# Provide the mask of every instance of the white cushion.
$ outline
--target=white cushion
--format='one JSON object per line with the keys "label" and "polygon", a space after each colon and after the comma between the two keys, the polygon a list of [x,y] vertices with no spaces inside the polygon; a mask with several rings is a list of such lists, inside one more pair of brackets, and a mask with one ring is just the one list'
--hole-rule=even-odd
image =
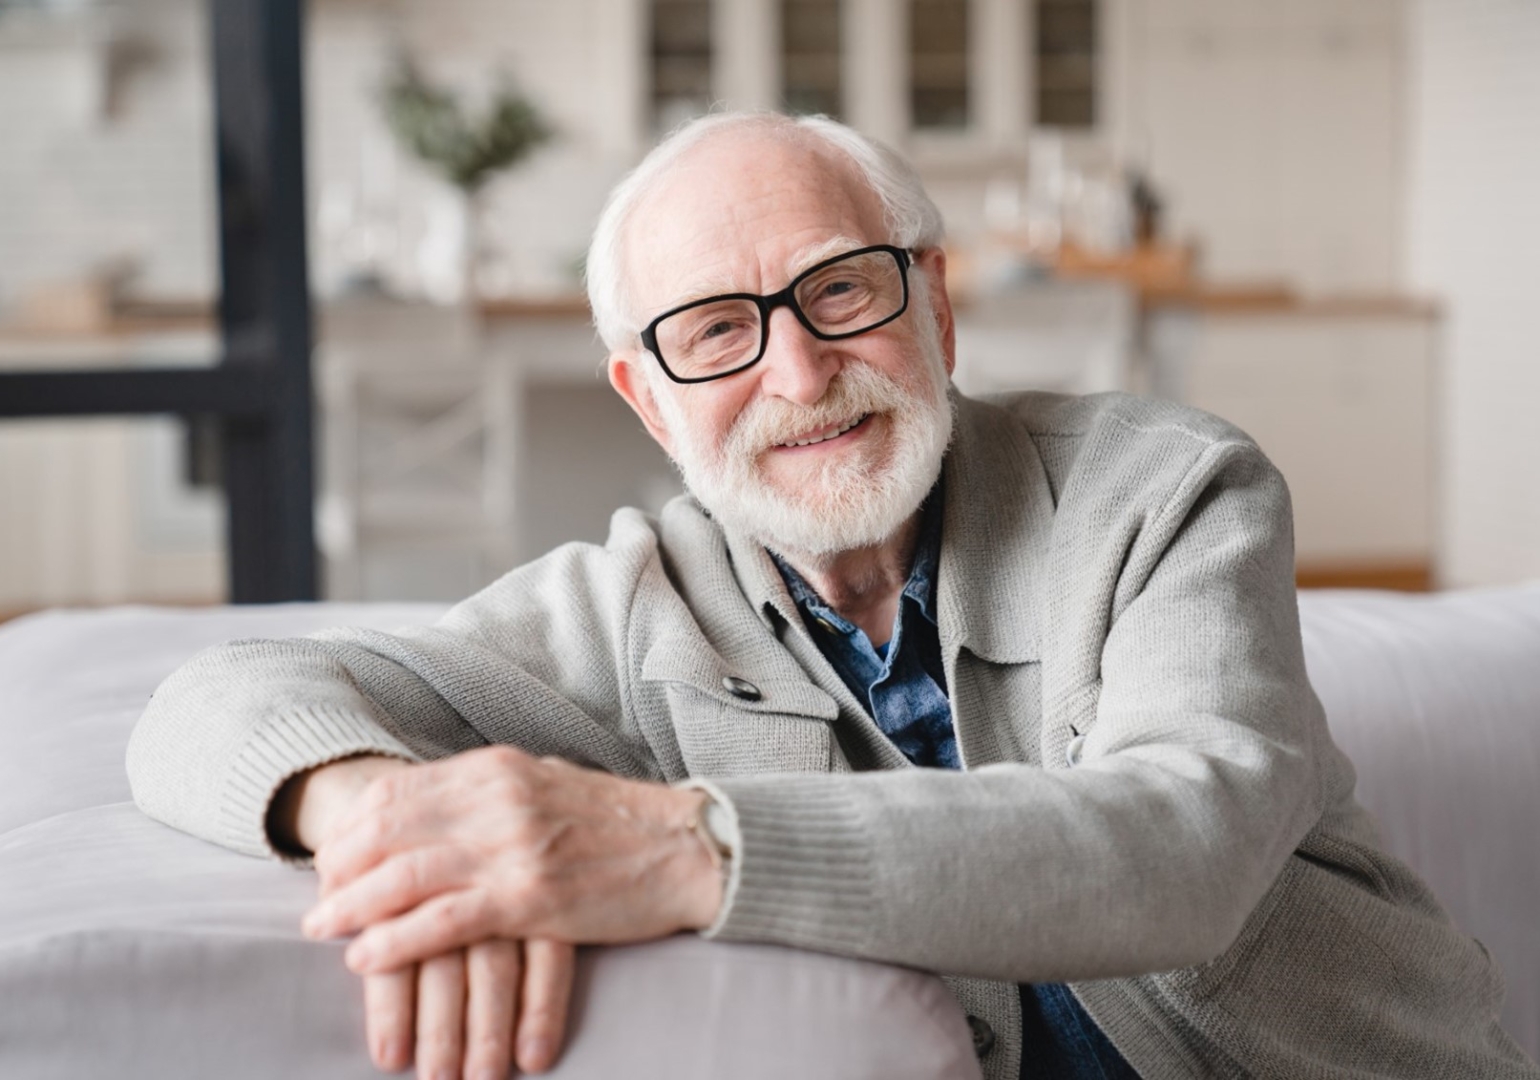
{"label": "white cushion", "polygon": [[1360,801],[1377,817],[1387,849],[1411,865],[1432,887],[1459,927],[1482,942],[1498,960],[1508,984],[1503,1026],[1533,1057],[1540,1058],[1540,770],[1540,584],[1514,588],[1462,591],[1424,596],[1375,592],[1302,592],[1300,600],[1308,669],[1336,740],[1356,766]]}
{"label": "white cushion", "polygon": [[[314,874],[230,853],[143,817],[130,801],[122,762],[129,731],[154,686],[193,651],[233,637],[287,635],[340,624],[386,628],[433,619],[438,606],[316,606],[190,611],[134,609],[49,613],[0,627],[0,1065],[0,1076],[68,1080],[84,1077],[363,1080],[379,1076],[365,1054],[360,984],[342,965],[340,944],[314,944],[300,937],[297,923],[314,898]],[[552,1076],[569,1080],[766,1078],[977,1080],[979,1070],[964,1016],[939,979],[916,971],[774,947],[715,944],[689,935],[641,946],[581,950],[569,1046]]]}

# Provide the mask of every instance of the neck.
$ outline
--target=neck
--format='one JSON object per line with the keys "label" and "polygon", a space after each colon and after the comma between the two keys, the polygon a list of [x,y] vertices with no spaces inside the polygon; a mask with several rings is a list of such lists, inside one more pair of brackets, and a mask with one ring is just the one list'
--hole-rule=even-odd
{"label": "neck", "polygon": [[839,615],[862,629],[874,646],[883,646],[890,638],[904,588],[908,580],[919,539],[921,511],[917,511],[881,544],[815,557],[782,551],[782,556]]}

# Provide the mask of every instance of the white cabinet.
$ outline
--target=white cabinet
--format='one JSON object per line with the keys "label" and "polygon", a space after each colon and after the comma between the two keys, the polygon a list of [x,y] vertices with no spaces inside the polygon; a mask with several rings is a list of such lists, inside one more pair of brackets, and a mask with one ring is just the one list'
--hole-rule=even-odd
{"label": "white cabinet", "polygon": [[1425,313],[1336,312],[1307,306],[1293,312],[1184,315],[1166,316],[1161,329],[1168,347],[1178,331],[1187,341],[1161,358],[1163,385],[1187,403],[1224,417],[1251,434],[1288,480],[1294,502],[1297,558],[1303,577],[1330,580],[1388,581],[1436,571],[1436,398],[1438,322]]}
{"label": "white cabinet", "polygon": [[40,420],[14,421],[0,425],[0,615],[47,606],[129,602],[210,603],[224,597],[223,501],[216,492],[190,489],[180,480],[182,431],[177,421],[159,417],[138,419]]}

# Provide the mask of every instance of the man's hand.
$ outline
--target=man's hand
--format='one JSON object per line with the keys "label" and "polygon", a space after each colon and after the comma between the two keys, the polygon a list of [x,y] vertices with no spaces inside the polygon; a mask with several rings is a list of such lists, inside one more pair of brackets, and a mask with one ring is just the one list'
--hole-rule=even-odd
{"label": "man's hand", "polygon": [[373,780],[390,772],[411,767],[411,763],[398,758],[370,754],[344,758],[306,771],[288,779],[274,797],[267,818],[267,828],[272,844],[281,850],[308,854],[315,851],[344,816],[351,804]]}
{"label": "man's hand", "polygon": [[554,1064],[564,1032],[574,970],[574,949],[568,945],[542,941],[519,943],[493,939],[392,972],[364,976],[368,1042],[375,1065],[396,1072],[415,1062],[420,1080],[467,1077],[504,1080],[515,1057],[521,1073],[541,1072]]}
{"label": "man's hand", "polygon": [[[415,1063],[418,1077],[506,1077],[514,1059],[523,1073],[543,1072],[555,1063],[564,1037],[574,972],[574,948],[568,944],[541,940],[523,942],[495,939],[456,949],[397,970],[364,976],[367,1043],[372,1059],[379,1068],[396,1072]],[[320,848],[328,836],[347,818],[354,802],[377,778],[412,767],[409,762],[390,757],[363,755],[332,762],[291,779],[276,798],[267,824],[277,846],[309,852]]]}
{"label": "man's hand", "polygon": [[324,900],[305,917],[304,931],[314,939],[362,931],[346,952],[349,967],[362,974],[390,971],[490,938],[539,938],[576,943],[632,942],[711,925],[721,904],[722,878],[709,853],[689,826],[706,802],[705,794],[623,779],[501,746],[471,751],[439,762],[389,772],[367,784],[315,853]]}

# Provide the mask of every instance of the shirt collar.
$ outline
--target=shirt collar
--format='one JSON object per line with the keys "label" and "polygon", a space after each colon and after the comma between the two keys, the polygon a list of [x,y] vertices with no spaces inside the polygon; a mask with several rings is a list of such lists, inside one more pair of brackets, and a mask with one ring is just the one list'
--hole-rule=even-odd
{"label": "shirt collar", "polygon": [[[902,593],[914,601],[924,615],[934,626],[937,622],[936,591],[935,585],[939,568],[944,497],[942,481],[938,480],[922,504],[919,536],[910,573]],[[790,563],[777,553],[770,551],[770,556],[785,585],[792,600],[803,612],[832,623],[842,634],[850,634],[857,628],[837,613],[812,587]]]}

